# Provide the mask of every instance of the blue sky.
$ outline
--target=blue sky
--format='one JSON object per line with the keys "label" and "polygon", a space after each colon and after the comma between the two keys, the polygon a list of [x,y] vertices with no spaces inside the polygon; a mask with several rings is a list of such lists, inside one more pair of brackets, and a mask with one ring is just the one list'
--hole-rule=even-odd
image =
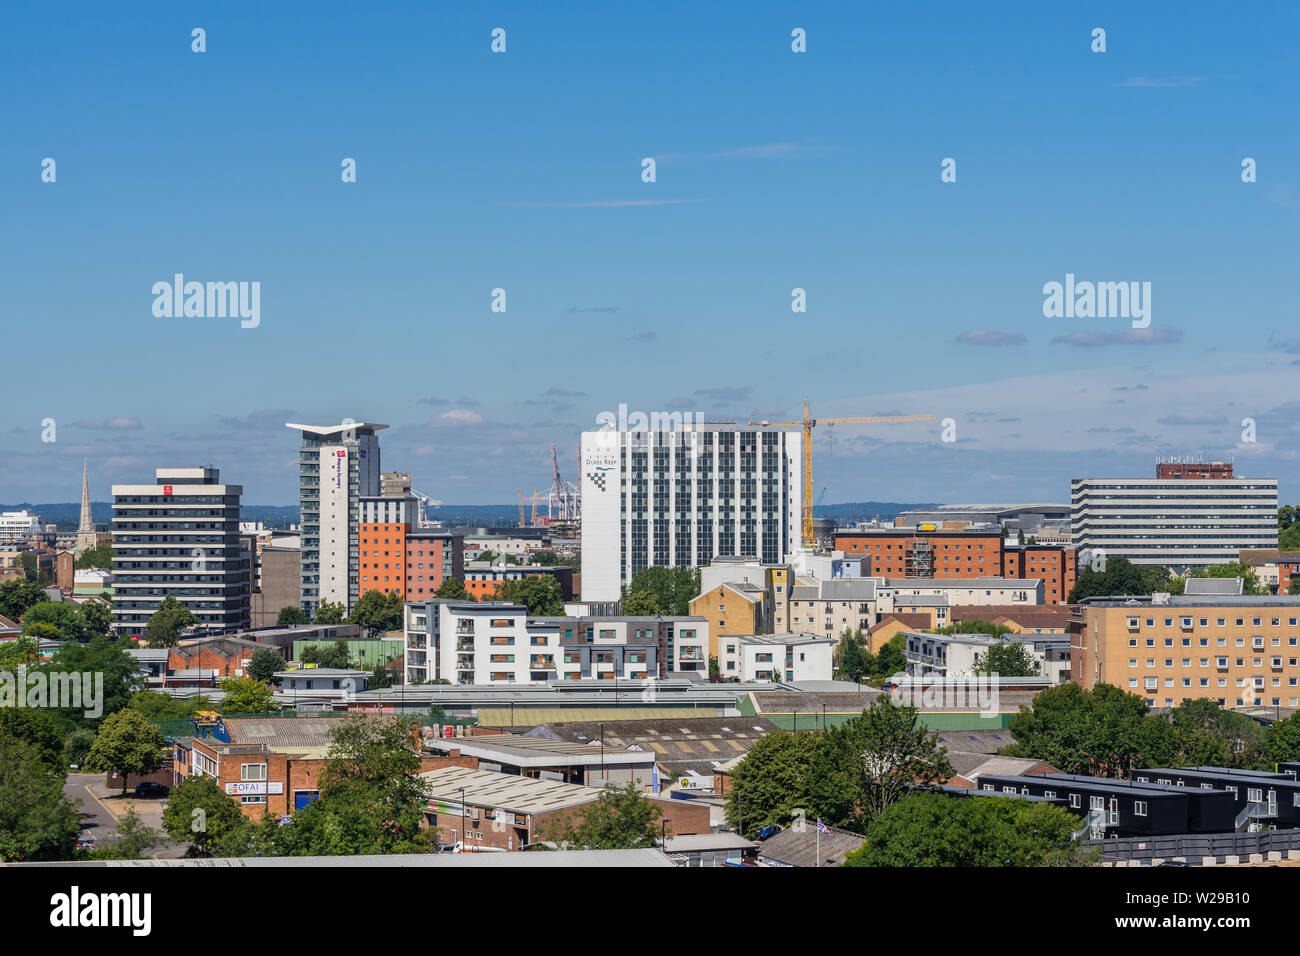
{"label": "blue sky", "polygon": [[[938,424],[841,428],[818,440],[815,474],[828,500],[1065,501],[1071,476],[1151,474],[1156,454],[1232,456],[1243,473],[1281,478],[1283,498],[1294,497],[1300,369],[1300,130],[1294,121],[1300,72],[1300,14],[1294,4],[1253,4],[1248,14],[1209,4],[1004,4],[995,12],[945,4],[880,11],[861,4],[563,4],[164,4],[14,8],[0,37],[6,96],[0,172],[3,344],[14,374],[1,417],[0,501],[76,500],[82,456],[89,457],[95,498],[162,465],[214,463],[257,504],[296,499],[294,421],[382,421],[384,463],[450,503],[497,503],[549,482],[549,443],[572,478],[573,443],[604,409],[687,409],[716,417],[796,418],[804,396],[820,416],[925,413],[956,421],[958,442],[941,443]],[[1135,334],[1124,319],[1044,319],[1042,286],[1069,273],[1082,279],[1152,283],[1152,328]],[[243,330],[236,319],[154,318],[152,285],[180,271],[190,280],[261,282],[261,325]],[[357,159],[357,183],[340,182],[342,158]],[[207,30],[207,53],[190,52],[192,28]],[[807,290],[807,313],[790,312],[792,288]],[[506,29],[507,53],[490,52],[492,28]],[[792,28],[807,30],[807,53],[790,51]],[[57,182],[40,182],[42,158],[57,160]],[[939,182],[944,157],[957,160],[957,182]],[[645,156],[657,157],[657,182],[640,181]],[[1241,182],[1242,158],[1257,161],[1258,182]],[[506,289],[507,312],[490,311],[491,289]],[[1106,53],[1090,51],[1092,28],[1106,29]],[[40,442],[43,418],[57,421],[57,442]],[[1241,442],[1241,419],[1256,420],[1257,442]]]}

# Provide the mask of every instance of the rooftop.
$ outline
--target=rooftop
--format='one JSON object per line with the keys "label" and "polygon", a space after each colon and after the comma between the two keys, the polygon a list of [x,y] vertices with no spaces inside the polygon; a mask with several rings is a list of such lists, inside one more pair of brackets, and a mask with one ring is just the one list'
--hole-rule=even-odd
{"label": "rooftop", "polygon": [[593,787],[490,771],[448,766],[418,774],[427,784],[431,802],[446,802],[459,807],[463,787],[465,804],[490,809],[502,809],[521,814],[536,814],[589,803],[599,798],[603,790]]}
{"label": "rooftop", "polygon": [[598,740],[585,742],[517,734],[485,734],[487,735],[447,738],[431,738],[426,742],[431,746],[446,750],[459,750],[462,754],[521,768],[543,768],[556,766],[589,765],[633,765],[651,763],[655,759],[652,752],[615,747],[607,739],[602,753]]}

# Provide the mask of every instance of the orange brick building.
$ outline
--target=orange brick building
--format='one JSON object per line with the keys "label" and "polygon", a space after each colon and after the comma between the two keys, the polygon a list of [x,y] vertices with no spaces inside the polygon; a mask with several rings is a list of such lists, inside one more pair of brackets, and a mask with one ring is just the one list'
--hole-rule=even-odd
{"label": "orange brick building", "polygon": [[403,601],[426,600],[434,595],[448,577],[464,577],[464,536],[418,528],[418,500],[413,497],[369,497],[361,499],[361,516],[359,524],[359,596],[373,590],[399,595]]}
{"label": "orange brick building", "polygon": [[1077,577],[1077,552],[1070,546],[1040,545],[1007,545],[999,532],[981,532],[950,529],[889,528],[867,531],[847,529],[835,532],[833,548],[849,557],[866,555],[871,558],[872,576],[897,577],[970,578],[988,577],[1035,578],[1044,580],[1044,603],[1065,603]]}
{"label": "orange brick building", "polygon": [[485,562],[472,562],[463,574],[466,591],[478,601],[492,600],[503,583],[528,577],[553,576],[559,583],[563,598],[566,602],[574,598],[574,569],[569,566],[558,565],[490,566]]}

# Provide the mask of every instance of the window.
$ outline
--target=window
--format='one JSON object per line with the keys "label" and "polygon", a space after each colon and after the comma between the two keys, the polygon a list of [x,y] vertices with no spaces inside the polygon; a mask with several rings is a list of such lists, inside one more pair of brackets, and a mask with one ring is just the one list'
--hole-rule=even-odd
{"label": "window", "polygon": [[241,781],[265,781],[267,778],[267,765],[263,763],[255,764],[241,764]]}
{"label": "window", "polygon": [[1134,800],[1134,815],[1144,817],[1148,815],[1148,803],[1145,801],[1138,801]]}

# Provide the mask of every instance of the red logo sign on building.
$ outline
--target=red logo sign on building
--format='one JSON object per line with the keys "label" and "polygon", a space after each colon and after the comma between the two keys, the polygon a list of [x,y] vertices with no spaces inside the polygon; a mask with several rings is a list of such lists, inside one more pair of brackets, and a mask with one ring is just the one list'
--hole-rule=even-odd
{"label": "red logo sign on building", "polygon": [[171,496],[173,493],[173,485],[163,485],[163,492],[165,496]]}

